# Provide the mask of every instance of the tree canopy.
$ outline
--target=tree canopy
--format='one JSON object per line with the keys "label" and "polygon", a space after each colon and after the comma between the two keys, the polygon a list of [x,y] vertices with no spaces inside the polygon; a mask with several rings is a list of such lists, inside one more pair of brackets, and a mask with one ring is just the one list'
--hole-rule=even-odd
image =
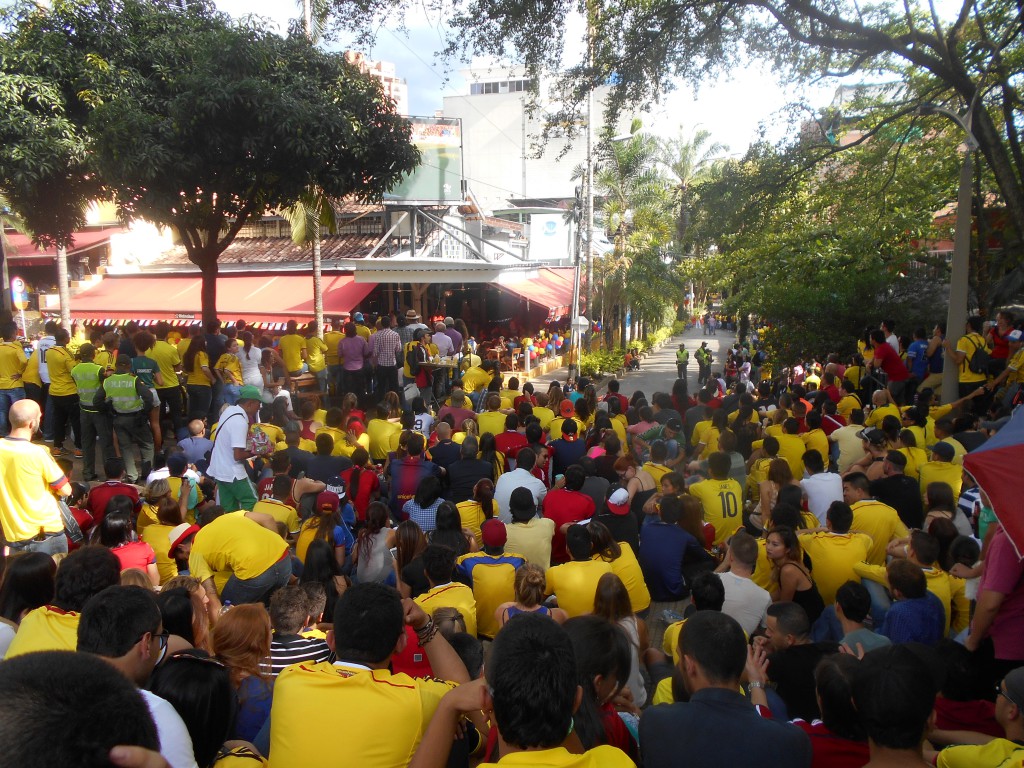
{"label": "tree canopy", "polygon": [[[14,31],[3,39],[0,96],[17,107],[15,118],[0,115],[0,133],[10,150],[0,156],[0,179],[26,216],[31,209],[12,180],[42,196],[53,159],[29,161],[28,149],[51,140],[41,129],[47,129],[70,145],[64,152],[79,163],[68,166],[115,203],[123,219],[141,218],[172,227],[203,276],[203,315],[206,320],[215,316],[217,259],[249,219],[293,204],[314,184],[328,196],[376,200],[418,164],[408,122],[398,115],[378,84],[336,55],[319,51],[300,33],[281,38],[250,20],[236,22],[204,2],[175,3],[164,0],[60,0],[46,11],[31,3],[16,6],[7,20]],[[55,227],[32,227],[41,239],[62,235]]]}

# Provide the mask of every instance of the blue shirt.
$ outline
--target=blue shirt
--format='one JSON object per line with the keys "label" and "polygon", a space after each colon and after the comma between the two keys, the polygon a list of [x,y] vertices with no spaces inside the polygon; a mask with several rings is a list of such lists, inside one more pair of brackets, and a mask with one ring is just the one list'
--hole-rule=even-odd
{"label": "blue shirt", "polygon": [[929,361],[926,355],[928,342],[924,340],[914,340],[907,349],[906,354],[907,362],[912,374],[920,380],[922,380],[928,376]]}
{"label": "blue shirt", "polygon": [[408,519],[416,523],[424,533],[432,532],[436,527],[436,517],[437,509],[444,500],[439,497],[434,503],[425,508],[420,506],[412,498],[402,506],[402,511]]}
{"label": "blue shirt", "polygon": [[673,602],[683,599],[688,591],[683,574],[683,563],[692,559],[707,559],[709,555],[691,534],[678,526],[658,520],[645,524],[641,532],[639,560],[651,599],[658,602]]}
{"label": "blue shirt", "polygon": [[923,598],[897,600],[893,603],[886,615],[879,633],[895,643],[919,642],[931,646],[936,646],[943,637],[945,629],[945,610],[940,600],[929,591]]}

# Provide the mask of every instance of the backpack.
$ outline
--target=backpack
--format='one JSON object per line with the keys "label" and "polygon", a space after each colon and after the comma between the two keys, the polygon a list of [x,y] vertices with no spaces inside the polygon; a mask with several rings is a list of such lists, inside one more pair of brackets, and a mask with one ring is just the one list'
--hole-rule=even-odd
{"label": "backpack", "polygon": [[265,431],[253,424],[249,431],[246,448],[256,456],[266,456],[274,452],[275,446]]}
{"label": "backpack", "polygon": [[418,358],[416,345],[407,350],[406,355],[406,359],[411,375],[416,376],[420,373],[420,361]]}
{"label": "backpack", "polygon": [[969,371],[979,374],[987,374],[990,362],[990,355],[983,342],[980,346],[972,337],[977,334],[971,334],[966,337],[975,347],[974,353],[968,361],[968,367]]}

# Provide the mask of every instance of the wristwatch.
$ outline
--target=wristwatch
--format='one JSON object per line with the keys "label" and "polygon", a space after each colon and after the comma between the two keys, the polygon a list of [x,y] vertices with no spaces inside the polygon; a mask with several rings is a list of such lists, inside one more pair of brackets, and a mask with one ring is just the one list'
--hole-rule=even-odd
{"label": "wristwatch", "polygon": [[748,685],[749,690],[758,689],[765,689],[765,684],[760,681],[751,681]]}

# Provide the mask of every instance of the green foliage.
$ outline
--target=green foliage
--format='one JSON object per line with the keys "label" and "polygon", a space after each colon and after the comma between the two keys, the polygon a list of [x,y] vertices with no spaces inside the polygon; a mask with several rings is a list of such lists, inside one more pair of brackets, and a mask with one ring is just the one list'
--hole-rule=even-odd
{"label": "green foliage", "polygon": [[[248,20],[236,22],[201,0],[183,5],[167,0],[60,0],[44,13],[31,4],[17,6],[7,21],[15,30],[5,40],[0,95],[11,94],[48,118],[42,125],[2,118],[0,134],[16,148],[64,140],[64,153],[88,172],[81,176],[115,200],[123,219],[144,218],[173,228],[204,277],[203,316],[214,315],[217,259],[245,223],[269,210],[289,207],[314,184],[329,196],[376,200],[416,166],[419,154],[411,143],[409,122],[397,115],[376,81],[345,62],[341,55],[317,51],[301,33],[282,38]],[[14,175],[0,155],[0,180]]]}

